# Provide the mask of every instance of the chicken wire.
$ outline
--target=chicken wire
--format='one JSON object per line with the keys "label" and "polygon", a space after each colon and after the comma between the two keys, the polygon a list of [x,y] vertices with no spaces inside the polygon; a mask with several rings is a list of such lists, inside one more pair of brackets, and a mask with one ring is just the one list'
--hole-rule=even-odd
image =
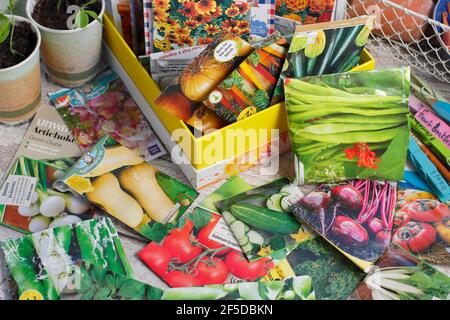
{"label": "chicken wire", "polygon": [[[348,18],[357,16],[375,14],[377,17],[375,27],[378,35],[372,34],[367,46],[374,49],[386,51],[387,54],[418,71],[427,73],[446,83],[450,83],[450,51],[444,44],[442,36],[445,32],[450,32],[450,28],[443,24],[428,17],[409,10],[402,6],[387,0],[355,1],[349,0],[348,2],[346,14]],[[415,27],[419,27],[421,33],[418,37],[413,34],[414,28],[407,28],[406,18],[409,23],[414,23]],[[395,19],[389,19],[387,15],[388,10],[390,16],[394,15]],[[414,39],[410,42],[403,41],[405,38]],[[389,32],[384,32],[386,28]]]}

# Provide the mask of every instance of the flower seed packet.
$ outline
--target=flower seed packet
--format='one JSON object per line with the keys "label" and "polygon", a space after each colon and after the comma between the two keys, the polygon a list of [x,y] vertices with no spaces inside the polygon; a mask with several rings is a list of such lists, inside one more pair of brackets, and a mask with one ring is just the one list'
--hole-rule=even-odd
{"label": "flower seed packet", "polygon": [[155,0],[153,3],[153,36],[154,52],[165,51],[198,45],[213,43],[215,37],[223,30],[229,31],[241,36],[248,36],[250,31],[250,20],[251,2],[236,0],[192,0],[188,1],[176,0]]}
{"label": "flower seed packet", "polygon": [[125,85],[118,75],[108,70],[100,77],[76,89],[63,89],[49,95],[51,101],[64,121],[83,152],[87,151],[91,147],[104,135],[108,134],[126,147],[135,149],[149,161],[164,155],[166,151],[128,91]]}
{"label": "flower seed packet", "polygon": [[176,222],[197,197],[198,193],[190,187],[160,171],[145,160],[136,150],[130,149],[120,144],[109,136],[104,136],[79,159],[66,173],[55,182],[55,187],[61,191],[72,191],[83,196],[112,216],[150,240],[158,241],[174,226]]}
{"label": "flower seed packet", "polygon": [[281,178],[270,183],[215,203],[221,213],[249,261],[257,261],[268,257],[278,260],[284,259],[300,243],[312,237],[311,231],[299,223],[290,212],[292,206],[303,198],[303,194],[299,186],[291,182],[286,178]]}
{"label": "flower seed packet", "polygon": [[276,15],[293,20],[302,24],[313,24],[327,22],[332,21],[333,13],[335,9],[335,0],[276,0],[276,4],[275,9]]}
{"label": "flower seed packet", "polygon": [[355,180],[353,181],[334,184],[325,184],[321,185],[292,206],[291,211],[300,222],[307,224],[365,272],[368,272],[375,262],[381,257],[391,240],[391,234],[394,222],[394,215],[397,198],[396,183],[368,180]]}

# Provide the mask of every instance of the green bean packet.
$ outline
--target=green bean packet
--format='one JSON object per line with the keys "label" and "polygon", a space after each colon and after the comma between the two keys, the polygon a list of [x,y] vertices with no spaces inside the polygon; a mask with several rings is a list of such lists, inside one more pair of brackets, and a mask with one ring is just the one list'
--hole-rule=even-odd
{"label": "green bean packet", "polygon": [[410,72],[408,68],[355,72],[309,77],[298,79],[289,78],[285,80],[286,105],[292,149],[296,157],[296,175],[301,183],[333,182],[354,179],[376,179],[392,181],[399,181],[403,180],[409,137],[408,110],[408,101],[410,89]]}
{"label": "green bean packet", "polygon": [[307,276],[300,276],[281,281],[253,282],[246,282],[189,287],[185,287],[162,289],[149,284],[144,283],[132,278],[106,270],[101,269],[93,265],[86,265],[82,264],[79,273],[77,274],[75,287],[61,296],[61,299],[70,300],[238,300],[315,300],[315,293],[312,286],[311,278]]}
{"label": "green bean packet", "polygon": [[56,227],[52,229],[48,229],[16,239],[10,239],[0,242],[0,247],[4,253],[6,266],[9,270],[15,284],[12,298],[17,298],[21,300],[58,300],[67,288],[74,288],[76,276],[80,271],[80,263],[94,266],[100,273],[109,271],[126,276],[132,276],[132,271],[114,225],[108,217],[83,221],[75,224]]}
{"label": "green bean packet", "polygon": [[313,236],[311,230],[299,223],[290,212],[290,207],[302,198],[303,194],[299,186],[293,183],[287,178],[280,178],[269,183],[215,203],[221,213],[249,261],[257,261],[263,258],[270,258],[276,261],[281,261],[301,243]]}

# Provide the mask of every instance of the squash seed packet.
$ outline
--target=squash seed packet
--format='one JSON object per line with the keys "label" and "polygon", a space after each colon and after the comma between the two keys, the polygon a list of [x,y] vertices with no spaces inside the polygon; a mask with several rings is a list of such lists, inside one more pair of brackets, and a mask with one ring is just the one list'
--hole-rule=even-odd
{"label": "squash seed packet", "polygon": [[271,258],[279,261],[285,258],[300,243],[312,237],[311,231],[299,223],[290,212],[291,206],[302,198],[303,194],[299,186],[291,182],[286,178],[281,178],[270,183],[215,203],[231,230],[249,261],[257,261],[261,259]]}
{"label": "squash seed packet", "polygon": [[75,140],[84,153],[91,147],[104,135],[109,135],[120,143],[129,148],[135,149],[149,161],[164,155],[166,151],[128,91],[124,83],[117,74],[109,70],[94,80],[76,89],[64,89],[49,94],[50,100],[66,124]]}
{"label": "squash seed packet", "polygon": [[290,136],[293,151],[296,156],[296,175],[301,183],[335,182],[353,179],[379,179],[391,181],[399,181],[403,180],[409,138],[408,105],[410,86],[409,68],[354,72],[308,77],[300,79],[286,78],[284,84]]}
{"label": "squash seed packet", "polygon": [[367,273],[373,265],[382,255],[391,241],[391,232],[393,227],[395,207],[397,196],[396,183],[370,180],[356,180],[352,181],[333,184],[322,184],[291,207],[291,212],[300,222],[305,223],[335,247],[345,256]]}
{"label": "squash seed packet", "polygon": [[259,282],[245,282],[230,284],[222,284],[191,287],[167,288],[163,289],[147,284],[126,276],[109,271],[100,271],[96,266],[82,264],[76,287],[69,293],[61,296],[61,299],[74,300],[194,300],[311,300],[315,300],[315,294],[311,282],[311,278],[307,276],[301,276],[281,281]]}
{"label": "squash seed packet", "polygon": [[59,300],[68,288],[74,288],[81,263],[94,266],[103,273],[112,272],[124,276],[132,277],[132,272],[116,230],[110,218],[102,218],[89,220],[69,225],[59,226],[52,229],[48,229],[15,239],[10,239],[0,242],[0,247],[3,251],[6,265],[9,271],[17,289],[13,291],[13,298],[24,300]]}
{"label": "squash seed packet", "polygon": [[136,150],[130,149],[120,144],[109,136],[104,136],[90,149],[60,178],[55,183],[55,187],[61,191],[72,191],[83,196],[112,216],[149,239],[155,241],[160,241],[197,197],[198,193],[190,187],[162,172],[146,161]]}

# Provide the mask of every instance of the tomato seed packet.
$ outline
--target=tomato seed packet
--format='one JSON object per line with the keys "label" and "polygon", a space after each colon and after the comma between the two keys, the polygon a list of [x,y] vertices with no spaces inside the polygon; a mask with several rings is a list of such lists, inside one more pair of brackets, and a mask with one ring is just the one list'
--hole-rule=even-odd
{"label": "tomato seed packet", "polygon": [[151,240],[160,241],[198,196],[195,190],[162,172],[146,161],[136,150],[130,149],[120,144],[109,136],[104,136],[75,163],[66,173],[55,182],[55,187],[62,191],[72,191],[83,196],[112,216]]}
{"label": "tomato seed packet", "polygon": [[301,183],[334,182],[352,179],[381,179],[391,181],[399,181],[403,180],[409,138],[408,111],[408,102],[410,87],[409,68],[343,73],[310,77],[299,79],[287,78],[284,84],[290,136],[293,151],[297,158],[296,165],[297,177]]}
{"label": "tomato seed packet", "polygon": [[258,261],[269,257],[276,260],[282,260],[300,243],[312,237],[312,232],[299,223],[290,213],[290,207],[304,196],[300,187],[292,183],[285,177],[272,182],[218,202],[216,202],[216,206],[231,230],[249,261]]}
{"label": "tomato seed packet", "polygon": [[50,99],[84,153],[97,142],[103,135],[109,135],[117,141],[127,147],[138,151],[148,162],[166,153],[163,146],[128,91],[125,85],[118,75],[108,70],[100,77],[76,89],[63,89],[57,92],[49,94]]}
{"label": "tomato seed packet", "polygon": [[300,222],[307,224],[363,270],[367,272],[381,256],[389,244],[394,221],[394,212],[397,199],[396,183],[367,180],[356,180],[352,181],[334,184],[325,184],[321,185],[292,206],[291,211]]}
{"label": "tomato seed packet", "polygon": [[80,272],[80,266],[82,262],[95,267],[105,273],[110,271],[120,275],[132,277],[132,272],[116,230],[113,224],[109,218],[98,218],[67,225],[60,226],[34,233],[15,239],[10,239],[0,242],[0,247],[4,253],[6,265],[15,284],[13,288],[13,298],[23,300],[59,300],[68,288],[74,288],[77,283],[76,279]]}

